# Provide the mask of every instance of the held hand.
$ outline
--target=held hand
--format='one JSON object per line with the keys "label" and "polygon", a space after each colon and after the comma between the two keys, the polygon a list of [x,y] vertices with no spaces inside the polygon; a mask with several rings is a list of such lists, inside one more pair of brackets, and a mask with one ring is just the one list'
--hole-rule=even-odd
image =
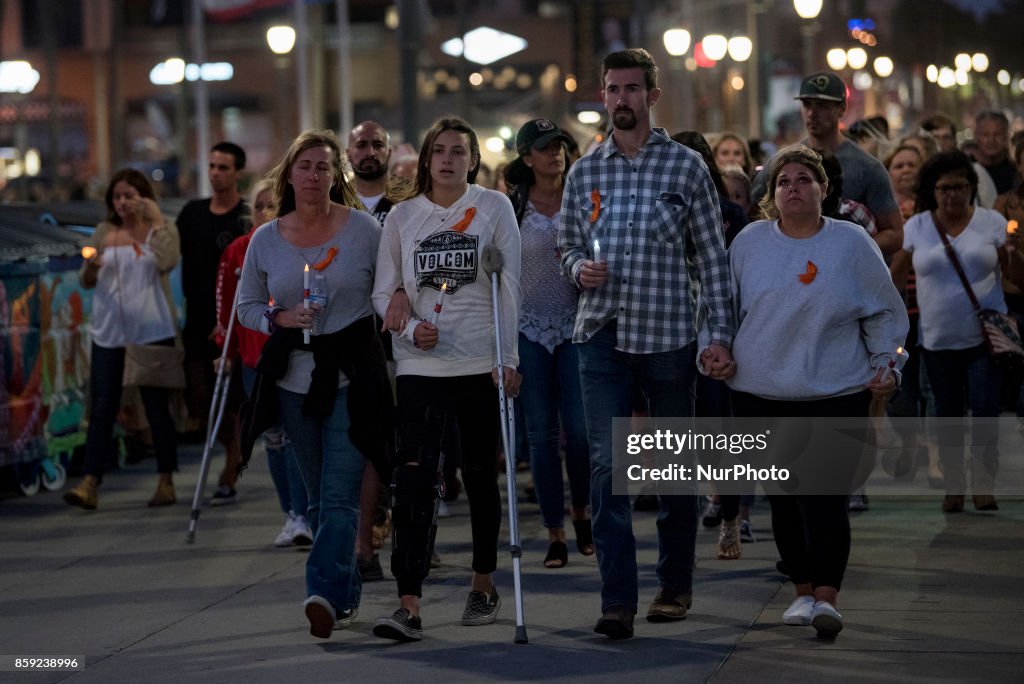
{"label": "held hand", "polygon": [[321,307],[315,303],[310,303],[310,308],[307,310],[301,302],[296,307],[290,310],[282,310],[277,313],[274,318],[274,325],[278,327],[285,327],[305,329],[311,329],[315,318],[316,313]]}
{"label": "held hand", "polygon": [[[503,377],[506,394],[511,397],[518,397],[522,381],[522,376],[514,367],[503,366]],[[492,380],[497,388],[498,385],[498,372],[496,368],[492,370]]]}
{"label": "held hand", "polygon": [[[223,375],[230,375],[232,370],[232,360],[229,358],[223,360]],[[222,359],[218,357],[213,362],[214,366],[215,374],[221,374]]]}
{"label": "held hand", "polygon": [[418,323],[414,331],[414,346],[424,351],[428,351],[437,345],[439,335],[437,327],[425,321]]}
{"label": "held hand", "polygon": [[702,367],[713,379],[725,380],[733,376],[736,371],[736,365],[732,357],[729,349],[719,344],[710,344],[702,353],[700,358]]}
{"label": "held hand", "polygon": [[[871,381],[867,384],[867,388],[872,392],[875,397],[886,398],[893,394],[896,388],[896,383],[895,376],[892,372],[884,373],[888,369],[878,368]],[[883,380],[883,374],[888,376]]]}
{"label": "held hand", "polygon": [[218,338],[222,338],[225,336],[226,332],[225,328],[218,322],[215,325],[211,332],[208,336],[207,340],[213,341]]}
{"label": "held hand", "polygon": [[409,298],[405,290],[398,290],[392,296],[389,302],[384,318],[381,332],[390,331],[400,333],[404,330],[411,316],[411,308]]}
{"label": "held hand", "polygon": [[604,285],[608,278],[608,266],[606,261],[596,262],[588,259],[583,261],[579,274],[579,279],[581,286],[585,289],[595,289]]}

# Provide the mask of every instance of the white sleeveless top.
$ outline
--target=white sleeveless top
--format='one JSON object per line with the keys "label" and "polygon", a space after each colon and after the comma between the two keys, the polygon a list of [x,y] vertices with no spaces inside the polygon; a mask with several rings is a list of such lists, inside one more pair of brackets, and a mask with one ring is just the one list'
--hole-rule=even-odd
{"label": "white sleeveless top", "polygon": [[93,298],[92,312],[89,329],[94,343],[103,348],[123,347],[130,343],[147,344],[174,337],[175,329],[166,297],[160,283],[160,278],[152,251],[147,243],[104,248]]}

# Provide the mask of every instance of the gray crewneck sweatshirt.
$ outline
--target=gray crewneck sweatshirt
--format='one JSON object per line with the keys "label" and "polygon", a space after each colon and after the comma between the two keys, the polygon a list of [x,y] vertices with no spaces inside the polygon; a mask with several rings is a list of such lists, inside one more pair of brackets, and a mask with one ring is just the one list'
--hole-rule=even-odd
{"label": "gray crewneck sweatshirt", "polygon": [[731,350],[738,369],[728,383],[731,389],[774,400],[811,400],[847,395],[863,390],[878,368],[886,367],[899,347],[904,345],[909,326],[906,310],[877,246],[862,228],[848,222],[825,218],[823,227],[815,236],[800,240],[784,236],[775,220],[751,223],[738,235],[729,249],[733,304],[739,327]]}

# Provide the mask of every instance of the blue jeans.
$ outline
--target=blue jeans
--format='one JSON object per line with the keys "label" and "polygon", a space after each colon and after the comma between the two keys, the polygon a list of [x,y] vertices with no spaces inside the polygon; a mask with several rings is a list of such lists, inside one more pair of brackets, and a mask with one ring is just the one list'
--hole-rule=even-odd
{"label": "blue jeans", "polygon": [[[580,374],[591,459],[591,501],[593,512],[593,531],[602,581],[602,613],[613,606],[623,606],[636,611],[638,599],[638,584],[635,538],[633,534],[629,495],[612,495],[612,418],[631,416],[634,380],[639,384],[648,400],[651,417],[690,417],[693,413],[696,342],[674,351],[650,354],[631,354],[615,350],[616,324],[611,322],[579,347]],[[659,496],[660,510],[657,521],[659,552],[657,571],[660,585],[668,591],[691,593],[698,517],[698,501],[695,495]]]}
{"label": "blue jeans", "polygon": [[520,394],[520,405],[525,416],[531,468],[544,526],[549,529],[564,527],[564,486],[559,448],[560,423],[566,434],[566,464],[573,508],[584,509],[589,501],[590,474],[589,454],[583,410],[577,349],[569,340],[563,341],[551,354],[543,345],[530,341],[520,333],[519,340],[520,371],[524,378]]}
{"label": "blue jeans", "polygon": [[[264,433],[264,441],[268,462],[268,466],[282,512],[303,516],[307,516],[308,499],[299,468],[290,443],[281,425],[276,425]],[[242,365],[242,380],[245,394],[249,395],[255,383],[257,373],[255,369]]]}
{"label": "blue jeans", "polygon": [[347,388],[339,389],[331,415],[324,419],[303,416],[302,406],[305,396],[278,388],[282,422],[292,444],[309,500],[308,518],[315,537],[306,566],[306,580],[307,596],[318,595],[327,599],[338,612],[359,606],[361,594],[361,579],[356,565],[355,544],[358,523],[361,480],[365,465],[365,458],[352,444],[348,435],[350,424],[347,406]]}
{"label": "blue jeans", "polygon": [[[1001,373],[992,361],[986,347],[982,344],[970,349],[956,350],[923,350],[923,358],[935,398],[936,417],[940,418],[961,417],[969,414],[973,418],[988,419],[971,422],[971,455],[980,462],[993,477],[998,469],[998,425],[994,418],[1000,415]],[[940,422],[938,429],[939,451],[947,492],[951,494],[963,494],[966,488],[966,479],[964,471],[964,434],[961,429]]]}

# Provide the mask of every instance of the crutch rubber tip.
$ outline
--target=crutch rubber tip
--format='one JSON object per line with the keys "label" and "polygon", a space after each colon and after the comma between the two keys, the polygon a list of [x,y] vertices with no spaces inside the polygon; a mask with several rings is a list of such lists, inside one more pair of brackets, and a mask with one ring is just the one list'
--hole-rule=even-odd
{"label": "crutch rubber tip", "polygon": [[526,631],[525,626],[517,626],[515,630],[515,634],[514,643],[519,644],[527,644],[528,640]]}
{"label": "crutch rubber tip", "polygon": [[186,543],[189,544],[193,544],[194,542],[195,535],[193,531],[189,531],[186,536]]}

